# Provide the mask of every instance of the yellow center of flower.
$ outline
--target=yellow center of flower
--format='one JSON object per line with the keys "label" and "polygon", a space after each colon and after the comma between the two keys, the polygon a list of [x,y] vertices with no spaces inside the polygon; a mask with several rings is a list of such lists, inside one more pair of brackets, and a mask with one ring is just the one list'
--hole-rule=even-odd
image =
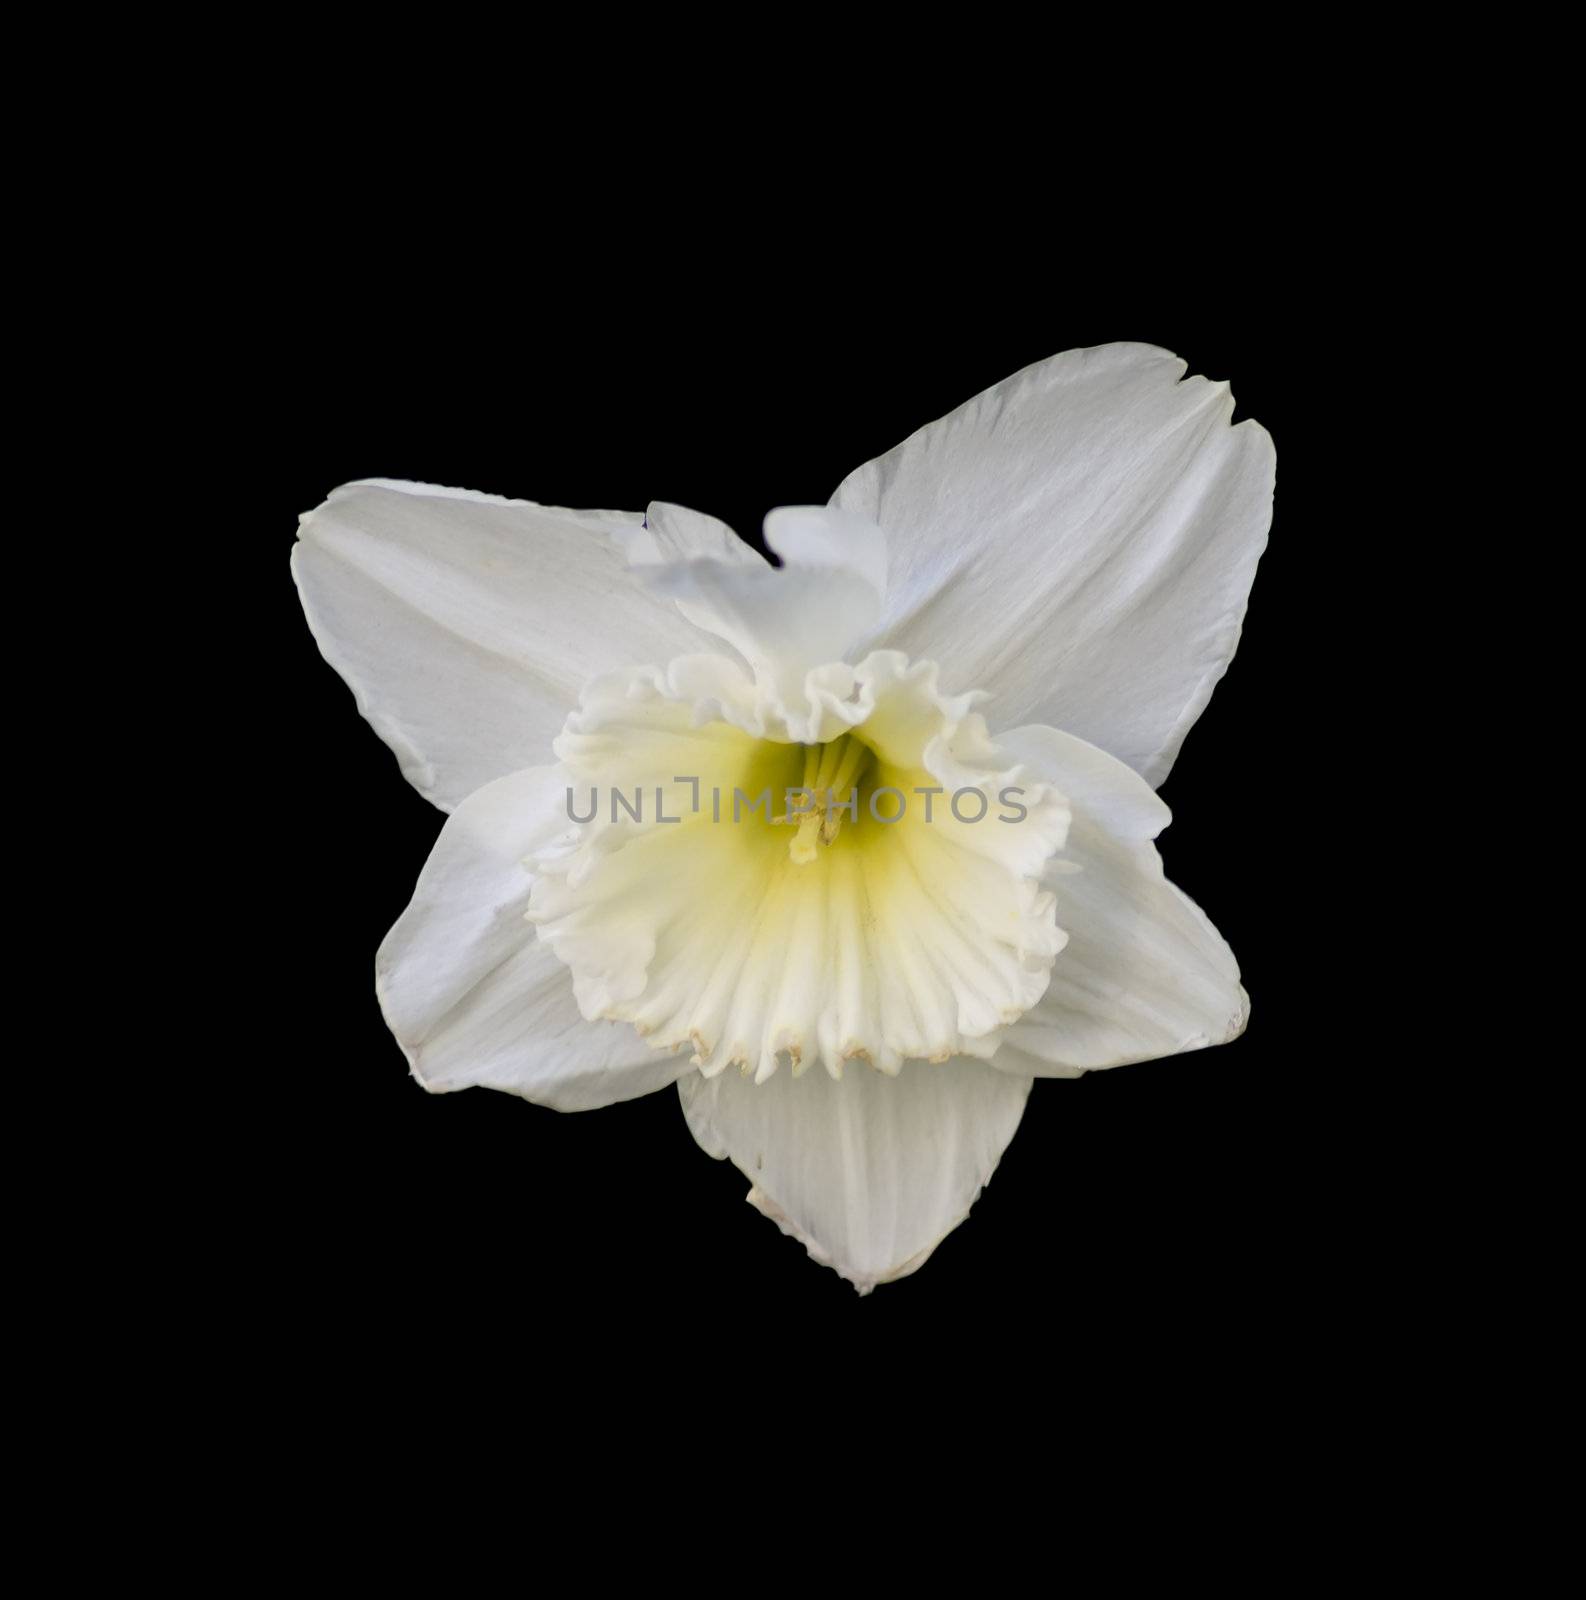
{"label": "yellow center of flower", "polygon": [[[1065,837],[1069,817],[1063,797],[1028,784],[997,752],[968,698],[941,695],[933,666],[882,653],[864,666],[853,697],[814,721],[829,737],[800,742],[764,736],[764,711],[734,705],[731,678],[701,677],[693,660],[591,687],[556,745],[572,788],[599,801],[533,860],[528,913],[543,941],[572,970],[575,996],[585,1018],[628,1022],[658,1051],[687,1051],[707,1077],[733,1066],[764,1080],[785,1060],[795,1072],[817,1059],[834,1078],[855,1058],[891,1074],[907,1059],[990,1058],[1003,1030],[1039,1000],[1065,937],[1040,874]],[[998,819],[997,795],[1011,782],[1024,799],[1015,822]]]}

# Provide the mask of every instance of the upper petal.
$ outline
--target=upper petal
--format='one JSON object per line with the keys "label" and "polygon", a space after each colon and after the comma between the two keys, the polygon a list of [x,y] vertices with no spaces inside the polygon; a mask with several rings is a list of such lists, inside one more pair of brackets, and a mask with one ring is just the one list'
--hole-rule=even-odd
{"label": "upper petal", "polygon": [[1094,746],[1047,727],[1027,727],[999,736],[999,743],[1067,796],[1071,821],[1062,859],[1050,864],[1047,877],[1068,942],[1052,969],[1050,985],[1035,1006],[1007,1031],[992,1062],[1015,1075],[1064,1076],[1225,1043],[1243,1031],[1250,1007],[1232,951],[1200,908],[1167,879],[1153,840],[1171,818],[1168,809],[1137,774]]}
{"label": "upper petal", "polygon": [[895,1078],[856,1065],[836,1081],[824,1072],[780,1073],[759,1085],[733,1072],[708,1080],[693,1072],[678,1080],[683,1107],[695,1139],[713,1157],[729,1157],[753,1184],[748,1200],[804,1244],[815,1261],[831,1266],[862,1292],[918,1269],[945,1235],[964,1220],[1019,1124],[1031,1082],[962,1057],[938,1064],[913,1064]]}
{"label": "upper petal", "polygon": [[844,479],[832,504],[879,522],[890,541],[890,583],[883,619],[871,642],[949,661],[961,683],[993,692],[999,721],[1054,723],[1112,752],[1156,785],[1165,778],[1184,738],[1234,653],[1250,587],[1270,522],[1276,456],[1269,435],[1252,420],[1229,427],[1234,401],[1227,384],[1182,378],[1187,364],[1155,346],[1115,344],[1056,355],[1001,382]]}
{"label": "upper petal", "polygon": [[[675,600],[684,616],[732,645],[749,665],[772,713],[795,725],[808,713],[807,679],[812,670],[844,660],[880,619],[886,578],[886,538],[873,521],[826,507],[781,507],[768,514],[763,528],[768,545],[784,560],[781,569],[762,561],[728,560],[714,554],[673,560],[648,572],[654,587]],[[712,521],[693,513],[681,513],[706,525]],[[662,507],[674,520],[681,508]]]}
{"label": "upper petal", "polygon": [[341,487],[303,519],[292,565],[309,624],[324,655],[353,688],[361,711],[397,754],[408,780],[444,810],[493,778],[544,761],[583,683],[596,673],[698,649],[702,636],[628,571],[628,544],[646,533],[638,514],[573,511],[432,486],[373,479]]}
{"label": "upper petal", "polygon": [[588,1109],[650,1092],[673,1081],[686,1066],[686,1058],[669,1058],[646,1046],[629,1027],[581,1017],[565,966],[538,940],[525,915],[532,881],[522,859],[566,826],[564,780],[558,770],[545,768],[509,775],[477,790],[449,817],[418,881],[411,904],[389,932],[377,956],[377,990],[386,1018],[423,1086],[438,1093],[478,1084],[509,1091],[564,1111]]}

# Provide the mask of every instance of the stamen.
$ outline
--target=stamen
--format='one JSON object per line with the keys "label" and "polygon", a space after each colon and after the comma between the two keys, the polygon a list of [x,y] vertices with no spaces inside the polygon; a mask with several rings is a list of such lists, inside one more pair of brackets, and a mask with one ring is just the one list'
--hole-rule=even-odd
{"label": "stamen", "polygon": [[819,769],[814,786],[818,790],[830,790],[840,760],[844,752],[844,747],[851,742],[846,735],[828,743],[822,747]]}
{"label": "stamen", "polygon": [[784,820],[797,823],[797,833],[789,846],[790,859],[803,865],[816,860],[818,844],[830,845],[836,840],[845,813],[856,814],[858,792],[854,784],[870,754],[867,744],[856,738],[844,735],[819,747],[806,746],[803,787],[811,798],[797,808],[790,806]]}
{"label": "stamen", "polygon": [[867,747],[858,739],[850,737],[845,740],[847,747],[843,754],[834,776],[827,787],[831,794],[841,799],[846,799],[868,752]]}

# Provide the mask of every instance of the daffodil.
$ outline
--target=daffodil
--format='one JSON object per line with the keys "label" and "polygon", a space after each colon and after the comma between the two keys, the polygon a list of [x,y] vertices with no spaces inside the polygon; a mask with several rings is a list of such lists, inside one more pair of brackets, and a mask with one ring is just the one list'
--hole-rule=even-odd
{"label": "daffodil", "polygon": [[640,512],[576,511],[420,484],[373,479],[343,486],[303,519],[293,567],[313,635],[418,790],[449,814],[406,910],[376,956],[379,1001],[418,1081],[433,1092],[488,1085],[561,1110],[585,1110],[675,1085],[697,1143],[747,1175],[750,1202],[863,1291],[914,1270],[967,1214],[1017,1127],[1033,1082],[1222,1044],[1242,1032],[1249,1008],[1232,952],[1204,914],[1166,879],[1153,841],[1170,818],[1155,792],[1232,656],[1271,514],[1275,452],[1256,422],[1232,424],[1233,396],[1160,348],[1121,344],[1064,353],[1019,372],[849,475],[826,506],[777,509],[764,524],[775,567],[714,518],[665,503]]}

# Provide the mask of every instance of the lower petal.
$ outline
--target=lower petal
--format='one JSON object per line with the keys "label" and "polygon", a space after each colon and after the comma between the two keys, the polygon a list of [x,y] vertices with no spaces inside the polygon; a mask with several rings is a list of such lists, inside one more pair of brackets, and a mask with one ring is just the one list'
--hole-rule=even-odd
{"label": "lower petal", "polygon": [[589,1109],[648,1093],[675,1081],[688,1059],[660,1055],[625,1026],[582,1018],[564,967],[524,918],[532,881],[522,859],[565,826],[563,781],[555,769],[539,767],[502,778],[471,795],[449,817],[421,875],[411,903],[387,936],[377,957],[377,990],[384,1013],[420,1084],[435,1093],[479,1085],[502,1089],[563,1111]]}
{"label": "lower petal", "polygon": [[1168,1056],[1231,1041],[1243,1031],[1250,1009],[1233,952],[1204,913],[1166,878],[1154,841],[1171,815],[1141,776],[1097,747],[1048,727],[1030,726],[999,736],[999,742],[1070,800],[1071,822],[1063,859],[1049,865],[1046,882],[1056,896],[1058,920],[1070,936],[1045,993],[1031,1011],[1007,1030],[992,1062],[1014,1075],[1076,1076],[1079,1072]]}
{"label": "lower petal", "polygon": [[830,1266],[862,1292],[918,1269],[949,1231],[964,1220],[1018,1126],[1032,1082],[960,1056],[942,1064],[911,1064],[895,1078],[870,1070],[849,1071],[837,1080],[822,1072],[777,1074],[759,1085],[732,1072],[708,1079],[693,1072],[678,1081],[683,1108],[696,1141],[712,1156],[731,1159],[752,1184],[748,1200],[806,1247],[815,1261]]}

